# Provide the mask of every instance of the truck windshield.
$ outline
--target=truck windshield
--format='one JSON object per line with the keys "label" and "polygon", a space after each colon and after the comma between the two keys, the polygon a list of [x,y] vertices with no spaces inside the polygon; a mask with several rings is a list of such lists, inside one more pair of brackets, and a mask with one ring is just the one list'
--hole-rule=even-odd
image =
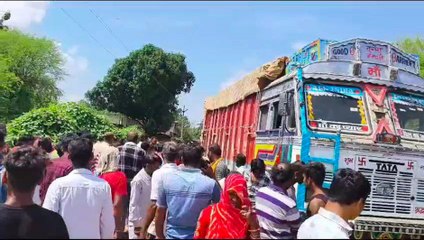
{"label": "truck windshield", "polygon": [[308,123],[311,128],[327,130],[340,130],[344,132],[350,132],[363,133],[368,132],[368,127],[363,100],[363,92],[360,88],[319,84],[309,84],[305,85],[308,118]]}
{"label": "truck windshield", "polygon": [[405,131],[416,132],[424,132],[424,97],[417,97],[403,94],[391,93],[390,96],[392,103],[392,110],[395,116],[395,123],[397,119],[398,126]]}

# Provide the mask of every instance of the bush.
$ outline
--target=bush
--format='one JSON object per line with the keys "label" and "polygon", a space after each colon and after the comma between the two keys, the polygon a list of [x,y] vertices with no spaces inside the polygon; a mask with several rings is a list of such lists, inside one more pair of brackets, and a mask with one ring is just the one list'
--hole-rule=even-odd
{"label": "bush", "polygon": [[64,134],[82,131],[89,131],[98,139],[103,136],[105,132],[117,132],[118,130],[113,124],[104,117],[96,115],[90,107],[82,104],[72,103],[66,103],[62,104],[54,104],[47,107],[33,110],[11,121],[7,126],[8,131],[7,140],[9,144],[14,145],[19,138],[23,136],[38,136],[42,137],[49,136],[55,143]]}
{"label": "bush", "polygon": [[132,131],[135,132],[137,132],[139,136],[144,136],[145,134],[145,132],[140,127],[133,125],[134,126],[130,126],[123,128],[119,129],[118,128],[116,132],[114,132],[117,138],[121,140],[127,139],[126,138],[128,133]]}

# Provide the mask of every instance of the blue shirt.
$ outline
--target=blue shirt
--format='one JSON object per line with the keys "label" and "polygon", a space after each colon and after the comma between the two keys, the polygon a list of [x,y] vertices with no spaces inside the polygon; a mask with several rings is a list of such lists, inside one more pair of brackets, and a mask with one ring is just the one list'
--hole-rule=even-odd
{"label": "blue shirt", "polygon": [[157,204],[158,207],[167,208],[168,214],[166,228],[166,238],[191,239],[193,238],[199,216],[202,210],[212,203],[217,203],[220,199],[220,190],[216,181],[202,174],[200,169],[190,168],[183,167],[165,176],[164,176],[162,185],[159,189]]}

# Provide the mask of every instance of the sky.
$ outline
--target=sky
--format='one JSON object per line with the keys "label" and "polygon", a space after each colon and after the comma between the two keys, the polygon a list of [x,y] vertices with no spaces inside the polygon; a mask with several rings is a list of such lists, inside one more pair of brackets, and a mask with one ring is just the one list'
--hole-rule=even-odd
{"label": "sky", "polygon": [[0,1],[0,13],[10,9],[12,16],[7,25],[37,36],[49,38],[57,42],[64,57],[67,76],[59,85],[64,94],[61,101],[77,101],[83,99],[85,93],[104,77],[116,58],[128,56],[129,52],[142,48],[146,44],[151,43],[167,51],[185,54],[188,67],[195,75],[196,81],[190,93],[179,96],[180,105],[189,109],[186,113],[192,123],[201,122],[204,114],[203,104],[206,97],[215,95],[224,88],[260,66],[279,57],[292,55],[298,49],[319,38],[340,41],[358,37],[393,42],[406,37],[424,37],[424,27],[422,15],[424,11],[424,2],[267,2],[263,1],[249,2],[111,2],[94,1],[90,2],[38,2]]}

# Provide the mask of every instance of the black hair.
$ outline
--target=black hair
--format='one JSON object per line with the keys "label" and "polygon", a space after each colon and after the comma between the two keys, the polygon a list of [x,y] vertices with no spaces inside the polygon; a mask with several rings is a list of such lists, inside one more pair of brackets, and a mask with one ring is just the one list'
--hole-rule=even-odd
{"label": "black hair", "polygon": [[244,154],[240,153],[238,155],[237,153],[236,160],[236,165],[237,167],[244,166],[246,163],[246,156]]}
{"label": "black hair", "polygon": [[257,172],[261,173],[265,172],[266,168],[264,161],[261,159],[253,159],[251,162],[251,172]]}
{"label": "black hair", "polygon": [[146,163],[149,164],[154,164],[155,162],[158,163],[162,164],[162,159],[159,155],[158,153],[151,153],[146,155]]}
{"label": "black hair", "polygon": [[198,168],[199,166],[200,168],[201,158],[202,157],[200,151],[195,147],[189,146],[185,146],[182,154],[183,155],[182,160],[184,165]]}
{"label": "black hair", "polygon": [[41,138],[38,144],[38,146],[42,148],[42,149],[48,153],[52,152],[54,150],[51,139],[48,137],[43,137],[45,138]]}
{"label": "black hair", "polygon": [[89,140],[94,143],[96,140],[95,136],[89,131],[84,130],[84,131],[79,132],[77,135],[81,138],[85,138]]}
{"label": "black hair", "polygon": [[15,147],[7,156],[4,161],[4,165],[8,174],[8,184],[15,190],[19,192],[28,192],[33,191],[36,185],[40,182],[43,177],[46,165],[47,156],[43,153],[41,149],[31,146],[25,145],[23,146]]}
{"label": "black hair", "polygon": [[69,157],[71,160],[73,164],[74,168],[83,168],[87,167],[89,162],[93,156],[93,144],[89,139],[85,138],[76,138],[70,142],[68,147],[69,151]]}
{"label": "black hair", "polygon": [[162,153],[164,158],[166,161],[172,163],[179,158],[180,158],[180,149],[178,145],[174,142],[170,141],[171,142],[167,142],[164,144]]}
{"label": "black hair", "polygon": [[325,165],[319,162],[312,162],[307,165],[304,172],[306,177],[311,179],[317,186],[321,187],[325,179]]}
{"label": "black hair", "polygon": [[222,151],[219,145],[218,144],[214,144],[209,147],[209,152],[210,152],[219,157],[221,157]]}
{"label": "black hair", "polygon": [[34,143],[35,139],[35,137],[33,136],[26,135],[21,137],[20,137],[15,145],[16,146],[32,145]]}
{"label": "black hair", "polygon": [[62,154],[66,152],[70,152],[68,150],[68,146],[71,141],[78,138],[78,135],[77,135],[73,133],[70,133],[65,135],[61,138],[60,144],[59,142],[58,146]]}
{"label": "black hair", "polygon": [[143,141],[141,144],[141,148],[146,151],[148,151],[150,147],[150,143],[147,141]]}
{"label": "black hair", "polygon": [[293,179],[294,175],[294,170],[292,166],[290,164],[286,163],[282,163],[278,165],[273,167],[271,170],[271,178],[274,184],[279,185],[283,184]]}
{"label": "black hair", "polygon": [[331,184],[328,194],[329,200],[344,205],[350,205],[362,199],[364,202],[370,193],[371,187],[369,182],[367,178],[361,173],[356,171],[349,168],[345,168],[343,169],[339,169],[335,175]]}

